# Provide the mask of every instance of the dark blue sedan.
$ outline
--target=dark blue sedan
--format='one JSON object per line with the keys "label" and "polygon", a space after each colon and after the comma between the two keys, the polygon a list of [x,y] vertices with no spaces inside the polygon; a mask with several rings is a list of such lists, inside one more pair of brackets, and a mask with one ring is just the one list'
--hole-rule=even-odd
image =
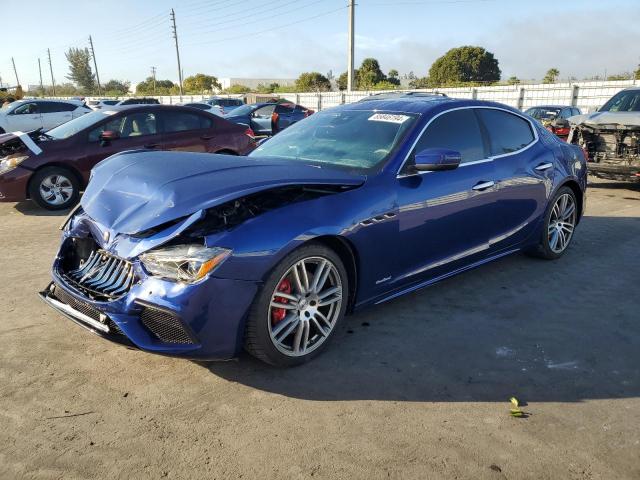
{"label": "dark blue sedan", "polygon": [[247,157],[189,153],[133,151],[116,155],[96,166],[80,206],[64,225],[61,246],[52,267],[53,282],[40,294],[45,301],[75,322],[107,338],[152,352],[198,359],[218,359],[236,356],[243,348],[268,363],[285,367],[302,363],[322,352],[346,313],[386,301],[515,252],[524,251],[546,259],[557,259],[568,249],[585,205],[586,167],[582,150],[559,140],[532,119],[511,108],[496,103],[407,94],[391,98],[379,98],[322,111],[278,134]]}
{"label": "dark blue sedan", "polygon": [[271,136],[305,118],[314,113],[314,111],[299,105],[287,102],[266,102],[240,106],[224,116],[225,119],[234,123],[245,125],[252,129],[255,134],[259,136]]}

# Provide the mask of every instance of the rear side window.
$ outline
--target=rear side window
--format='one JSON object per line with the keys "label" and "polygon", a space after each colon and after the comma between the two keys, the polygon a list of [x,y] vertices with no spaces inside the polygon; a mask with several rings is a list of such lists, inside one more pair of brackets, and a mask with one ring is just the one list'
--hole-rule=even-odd
{"label": "rear side window", "polygon": [[501,110],[489,109],[477,109],[477,112],[485,126],[489,135],[491,156],[500,155],[515,152],[524,148],[528,145],[532,143],[535,139],[530,123],[521,117]]}
{"label": "rear side window", "polygon": [[460,152],[462,156],[462,164],[486,158],[483,138],[478,120],[472,109],[462,109],[448,112],[435,119],[429,126],[419,140],[412,155],[428,148],[446,148]]}
{"label": "rear side window", "polygon": [[224,107],[234,107],[243,105],[243,101],[236,99],[219,99],[213,103]]}
{"label": "rear side window", "polygon": [[39,102],[38,101],[41,113],[51,113],[68,112],[73,111],[78,108],[78,105],[64,102]]}
{"label": "rear side window", "polygon": [[164,132],[166,133],[196,130],[203,128],[209,128],[213,125],[211,119],[205,117],[197,114],[185,112],[163,112]]}

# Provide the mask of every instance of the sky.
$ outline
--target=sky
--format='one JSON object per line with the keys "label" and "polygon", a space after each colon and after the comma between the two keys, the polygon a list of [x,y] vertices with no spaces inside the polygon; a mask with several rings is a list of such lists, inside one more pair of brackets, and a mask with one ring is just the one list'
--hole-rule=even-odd
{"label": "sky", "polygon": [[[50,49],[56,83],[62,83],[69,71],[64,52],[70,47],[88,47],[88,36],[92,35],[101,83],[111,79],[128,80],[134,84],[149,76],[152,66],[157,67],[157,78],[177,81],[178,72],[169,14],[172,7],[175,11],[184,76],[205,73],[219,77],[294,78],[304,71],[333,72],[336,76],[347,69],[347,39],[348,17],[347,0],[57,0],[30,0],[28,23],[22,22],[18,14],[2,22],[3,45],[0,51],[0,76],[3,83],[16,84],[10,57],[15,58],[20,84],[39,84],[38,57],[42,63],[44,83],[51,84],[46,48]],[[499,61],[503,78],[541,79],[550,67],[559,68],[561,79],[610,75],[634,70],[640,62],[640,0],[358,0],[355,12],[356,66],[366,57],[377,57],[383,70],[396,69],[402,74],[426,75],[432,62],[451,48],[464,45],[479,45],[493,53]]]}

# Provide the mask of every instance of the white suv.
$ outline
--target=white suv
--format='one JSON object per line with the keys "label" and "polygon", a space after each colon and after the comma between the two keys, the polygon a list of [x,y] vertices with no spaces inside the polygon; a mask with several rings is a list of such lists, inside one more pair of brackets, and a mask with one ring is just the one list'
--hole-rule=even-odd
{"label": "white suv", "polygon": [[11,103],[0,109],[0,133],[9,132],[22,131],[26,132],[40,128],[47,130],[92,111],[80,101],[68,100],[55,100],[34,99],[30,100],[22,100]]}

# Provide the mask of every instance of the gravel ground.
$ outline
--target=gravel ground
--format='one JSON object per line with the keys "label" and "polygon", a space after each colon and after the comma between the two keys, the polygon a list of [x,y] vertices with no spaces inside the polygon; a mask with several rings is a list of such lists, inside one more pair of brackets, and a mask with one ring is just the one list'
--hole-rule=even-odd
{"label": "gravel ground", "polygon": [[[108,343],[56,314],[38,300],[35,293],[47,284],[49,265],[58,243],[60,216],[44,214],[28,204],[0,204],[0,312],[0,479],[168,478],[173,479],[213,478],[452,479],[640,479],[640,324],[638,287],[640,278],[640,188],[597,181],[589,191],[588,213],[579,227],[571,249],[560,261],[547,262],[516,255],[348,318],[328,351],[309,365],[291,370],[272,369],[246,356],[234,361],[203,364],[151,355]],[[526,402],[527,418],[510,418],[508,398],[513,395]]]}

